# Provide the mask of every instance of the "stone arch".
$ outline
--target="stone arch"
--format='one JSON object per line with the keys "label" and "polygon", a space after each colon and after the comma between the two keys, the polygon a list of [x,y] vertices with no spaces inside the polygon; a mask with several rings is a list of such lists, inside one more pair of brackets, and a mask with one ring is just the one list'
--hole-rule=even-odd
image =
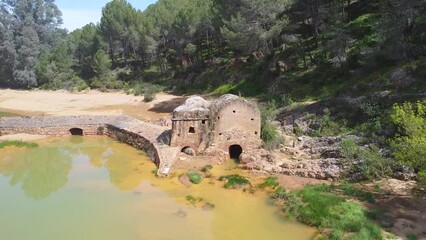
{"label": "stone arch", "polygon": [[182,148],[181,151],[181,152],[186,154],[188,155],[195,156],[196,154],[195,150],[190,146],[186,146]]}
{"label": "stone arch", "polygon": [[83,136],[83,130],[80,128],[71,128],[69,131],[71,135],[76,136]]}
{"label": "stone arch", "polygon": [[241,145],[236,144],[234,145],[230,145],[229,148],[229,154],[230,158],[235,160],[239,160],[240,155],[242,154],[243,150],[241,146]]}

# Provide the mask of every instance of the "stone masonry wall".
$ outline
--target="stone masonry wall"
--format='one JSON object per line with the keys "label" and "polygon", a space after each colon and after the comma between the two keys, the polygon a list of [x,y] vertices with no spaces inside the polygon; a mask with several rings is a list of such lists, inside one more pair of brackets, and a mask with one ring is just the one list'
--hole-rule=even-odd
{"label": "stone masonry wall", "polygon": [[105,135],[105,126],[100,124],[95,125],[77,125],[58,127],[14,127],[0,128],[0,136],[3,135],[17,134],[20,133],[36,135],[62,136],[71,135],[70,129],[75,128],[79,128],[83,130],[83,135]]}
{"label": "stone masonry wall", "polygon": [[261,144],[260,137],[260,114],[258,109],[253,107],[242,101],[234,101],[223,107],[213,116],[215,118],[213,145],[220,149],[227,151],[229,146],[235,144],[241,145],[243,149],[260,148]]}
{"label": "stone masonry wall", "polygon": [[69,116],[53,117],[49,116],[47,117],[8,117],[0,118],[0,135],[6,135],[22,133],[39,135],[60,136],[71,135],[70,129],[75,128],[79,128],[83,130],[83,135],[105,135],[117,140],[133,146],[146,152],[151,159],[155,162],[158,167],[158,175],[163,176],[168,174],[176,160],[179,149],[171,147],[163,143],[165,138],[169,135],[166,128],[154,125],[126,116]]}
{"label": "stone masonry wall", "polygon": [[112,125],[106,125],[106,126],[108,130],[106,135],[118,141],[125,143],[134,147],[141,150],[145,151],[152,161],[153,160],[157,165],[161,162],[160,161],[158,153],[158,150],[154,144],[142,136],[142,135],[119,128]]}
{"label": "stone masonry wall", "polygon": [[[206,147],[205,145],[203,146],[202,144],[209,133],[209,126],[208,120],[187,120],[185,121],[181,120],[173,121],[172,129],[175,131],[169,144],[173,147],[190,147],[199,153],[204,151]],[[192,127],[193,132],[189,132]]]}

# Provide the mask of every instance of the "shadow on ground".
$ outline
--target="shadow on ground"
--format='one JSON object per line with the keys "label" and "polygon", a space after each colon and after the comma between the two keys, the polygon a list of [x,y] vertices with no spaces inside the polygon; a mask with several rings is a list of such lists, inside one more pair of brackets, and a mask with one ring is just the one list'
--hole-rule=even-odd
{"label": "shadow on ground", "polygon": [[156,104],[151,108],[147,110],[151,112],[162,113],[169,113],[173,111],[174,109],[183,104],[187,97],[177,97],[179,98],[175,98],[168,101],[164,101]]}

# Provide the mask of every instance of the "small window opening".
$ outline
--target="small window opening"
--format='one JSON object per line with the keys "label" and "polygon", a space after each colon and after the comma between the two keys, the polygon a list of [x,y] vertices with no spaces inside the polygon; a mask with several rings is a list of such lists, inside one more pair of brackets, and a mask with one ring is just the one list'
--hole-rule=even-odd
{"label": "small window opening", "polygon": [[251,118],[251,121],[254,121],[254,118]]}
{"label": "small window opening", "polygon": [[219,133],[220,137],[222,134],[223,133]]}
{"label": "small window opening", "polygon": [[202,120],[202,123],[203,125],[206,124],[206,120]]}
{"label": "small window opening", "polygon": [[220,117],[217,118],[220,119]]}
{"label": "small window opening", "polygon": [[255,131],[255,135],[258,135],[258,133],[259,132]]}
{"label": "small window opening", "polygon": [[195,128],[194,127],[190,127],[189,129],[189,133],[195,133]]}
{"label": "small window opening", "polygon": [[236,113],[236,110],[233,110],[233,113]]}

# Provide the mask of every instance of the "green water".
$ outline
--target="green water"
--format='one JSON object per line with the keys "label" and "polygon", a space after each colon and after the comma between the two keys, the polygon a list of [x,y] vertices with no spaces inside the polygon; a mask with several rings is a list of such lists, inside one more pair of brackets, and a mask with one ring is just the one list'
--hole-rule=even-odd
{"label": "green water", "polygon": [[8,112],[4,112],[0,111],[0,117],[10,117],[21,116],[18,114]]}
{"label": "green water", "polygon": [[[0,240],[123,240],[212,239],[289,239],[293,240],[310,239],[314,234],[314,230],[305,226],[284,221],[276,206],[272,206],[264,193],[249,194],[239,190],[225,190],[223,184],[214,179],[204,180],[202,184],[188,188],[182,185],[176,177],[158,179],[151,173],[155,166],[144,154],[133,148],[104,137],[83,138],[72,137],[70,138],[51,138],[39,142],[40,147],[32,149],[9,147],[0,150]],[[185,198],[189,195],[204,199],[195,205],[191,205]],[[202,206],[208,202],[215,205],[213,209]]]}

